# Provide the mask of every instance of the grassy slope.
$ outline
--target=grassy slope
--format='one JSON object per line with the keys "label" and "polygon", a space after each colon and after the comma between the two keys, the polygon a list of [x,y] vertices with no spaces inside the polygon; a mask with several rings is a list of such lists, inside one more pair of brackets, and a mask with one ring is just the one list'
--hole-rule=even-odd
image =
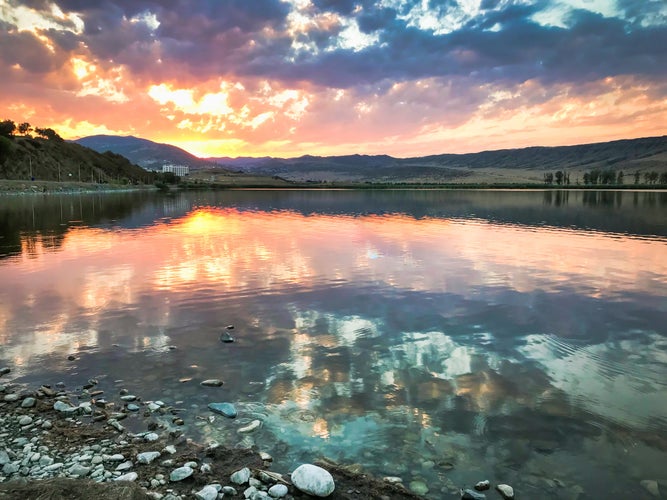
{"label": "grassy slope", "polygon": [[118,183],[153,183],[153,174],[131,163],[125,157],[109,152],[101,154],[80,145],[63,141],[18,136],[12,139],[9,151],[0,157],[0,178],[5,179],[30,181],[31,176],[37,180],[50,181],[70,181]]}

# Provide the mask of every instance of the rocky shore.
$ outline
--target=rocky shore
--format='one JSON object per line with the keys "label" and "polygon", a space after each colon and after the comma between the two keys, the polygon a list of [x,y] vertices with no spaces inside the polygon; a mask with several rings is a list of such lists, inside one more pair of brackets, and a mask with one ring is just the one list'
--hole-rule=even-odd
{"label": "rocky shore", "polygon": [[[0,499],[60,499],[137,499],[150,498],[168,500],[191,498],[210,500],[222,498],[281,498],[292,499],[320,497],[335,499],[413,499],[420,497],[404,488],[397,478],[376,479],[357,470],[326,461],[303,465],[288,474],[271,471],[272,458],[269,453],[256,447],[231,449],[220,443],[198,444],[187,438],[178,428],[182,424],[178,409],[159,401],[146,401],[122,389],[112,396],[107,396],[94,378],[82,387],[70,389],[59,383],[55,386],[43,385],[36,389],[5,382],[7,376],[0,379]],[[2,368],[0,375],[8,375],[10,368]]]}

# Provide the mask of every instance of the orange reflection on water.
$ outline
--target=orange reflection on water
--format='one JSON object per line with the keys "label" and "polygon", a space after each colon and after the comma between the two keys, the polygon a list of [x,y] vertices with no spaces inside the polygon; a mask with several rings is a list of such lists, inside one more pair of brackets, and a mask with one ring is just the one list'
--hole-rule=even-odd
{"label": "orange reflection on water", "polygon": [[[309,215],[288,211],[264,212],[204,207],[180,219],[132,230],[107,230],[78,227],[67,232],[56,252],[38,238],[25,236],[22,240],[24,252],[19,259],[0,263],[5,289],[13,291],[14,306],[0,305],[0,338],[5,338],[9,329],[27,320],[17,317],[19,311],[29,311],[31,323],[52,334],[72,331],[70,318],[89,315],[88,330],[95,330],[103,311],[128,309],[138,323],[167,326],[171,320],[172,305],[200,292],[212,300],[232,294],[238,297],[288,293],[298,290],[326,289],[341,283],[372,283],[396,289],[452,292],[466,297],[483,287],[500,285],[521,292],[571,286],[580,294],[596,297],[622,291],[664,294],[667,283],[667,243],[659,240],[643,240],[607,234],[501,225],[477,221],[454,221],[432,218],[415,219],[406,215],[358,216],[314,214]],[[311,373],[310,336],[297,334],[291,340],[295,371],[301,376]],[[359,331],[369,332],[373,326],[359,324],[328,335],[320,335],[317,341],[329,347],[353,344]],[[33,297],[50,295],[48,307],[37,303]],[[139,299],[147,301],[138,307]]]}

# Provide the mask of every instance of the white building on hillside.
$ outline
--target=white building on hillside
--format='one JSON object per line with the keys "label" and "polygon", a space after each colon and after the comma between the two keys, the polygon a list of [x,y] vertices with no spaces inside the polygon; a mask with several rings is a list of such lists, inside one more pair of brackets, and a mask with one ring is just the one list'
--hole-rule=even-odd
{"label": "white building on hillside", "polygon": [[162,166],[162,173],[168,172],[172,172],[177,176],[181,177],[189,175],[189,166],[166,164]]}

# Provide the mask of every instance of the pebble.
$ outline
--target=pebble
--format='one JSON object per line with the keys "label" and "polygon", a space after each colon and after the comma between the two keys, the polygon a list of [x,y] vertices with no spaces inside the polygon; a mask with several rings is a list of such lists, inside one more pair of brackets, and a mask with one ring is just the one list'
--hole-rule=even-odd
{"label": "pebble", "polygon": [[24,426],[30,425],[33,421],[33,419],[29,416],[25,415],[19,419],[19,425]]}
{"label": "pebble", "polygon": [[8,453],[4,450],[0,449],[0,465],[4,465],[10,462],[10,459]]}
{"label": "pebble", "polygon": [[219,489],[212,485],[208,485],[195,493],[195,497],[200,500],[216,500],[218,495]]}
{"label": "pebble", "polygon": [[409,484],[409,488],[410,490],[418,495],[423,496],[427,494],[429,490],[427,486],[423,481],[415,480],[416,481],[411,481]]}
{"label": "pebble", "polygon": [[200,385],[210,387],[219,387],[223,385],[222,381],[218,379],[208,379],[201,382]]}
{"label": "pebble", "polygon": [[288,491],[288,487],[282,484],[276,484],[269,488],[268,493],[271,497],[276,498],[281,498],[287,495]]}
{"label": "pebble", "polygon": [[487,496],[474,490],[468,489],[464,489],[466,490],[461,490],[461,499],[464,500],[485,500]]}
{"label": "pebble", "polygon": [[137,405],[133,403],[131,403],[127,405],[127,410],[134,412],[141,410],[139,409],[141,408]]}
{"label": "pebble", "polygon": [[137,456],[137,461],[142,464],[149,464],[161,455],[160,452],[156,451],[149,451],[147,452],[139,453]]}
{"label": "pebble", "polygon": [[233,404],[225,402],[220,403],[209,403],[208,406],[209,409],[214,412],[222,415],[229,418],[235,418],[237,415],[237,411]]}
{"label": "pebble", "polygon": [[235,484],[242,485],[248,482],[250,478],[251,474],[250,470],[247,467],[233,473],[230,477],[230,481]]}
{"label": "pebble", "polygon": [[125,461],[117,466],[114,470],[121,472],[131,469],[134,465],[132,461]]}
{"label": "pebble", "polygon": [[238,491],[234,488],[230,486],[223,486],[220,492],[225,496],[236,496]]}
{"label": "pebble", "polygon": [[193,469],[189,467],[183,466],[185,467],[180,467],[175,469],[171,472],[169,477],[171,482],[176,482],[181,481],[189,477],[193,474]]}
{"label": "pebble", "polygon": [[220,337],[220,341],[223,343],[232,343],[234,342],[234,338],[227,332],[223,332]]}
{"label": "pebble", "polygon": [[68,470],[69,474],[75,476],[80,477],[84,477],[88,475],[90,473],[91,469],[90,467],[86,467],[79,464],[75,464]]}
{"label": "pebble", "polygon": [[504,484],[500,484],[496,486],[496,489],[501,495],[505,500],[510,500],[514,498],[514,491],[512,487],[508,485]]}
{"label": "pebble", "polygon": [[16,394],[11,393],[13,394],[8,394],[4,396],[4,401],[7,402],[14,402],[18,401],[20,395]]}
{"label": "pebble", "polygon": [[261,426],[261,421],[259,420],[254,420],[247,425],[238,429],[239,434],[240,433],[249,433],[255,430]]}
{"label": "pebble", "polygon": [[114,481],[134,481],[138,478],[138,474],[135,472],[129,472],[129,473],[119,476],[114,479]]}
{"label": "pebble", "polygon": [[0,376],[7,374],[11,372],[11,369],[8,367],[3,367],[1,368],[0,369]]}
{"label": "pebble", "polygon": [[144,436],[144,440],[148,442],[153,442],[158,440],[159,439],[159,435],[156,433],[153,432],[149,433]]}
{"label": "pebble", "polygon": [[31,408],[35,406],[36,402],[35,398],[31,397],[27,397],[22,401],[21,406],[23,408]]}
{"label": "pebble", "polygon": [[172,455],[176,453],[176,449],[175,446],[171,445],[167,445],[163,450],[165,452]]}
{"label": "pebble", "polygon": [[640,480],[640,485],[653,496],[656,497],[660,497],[660,491],[659,486],[657,481],[653,480],[642,480],[641,482]]}
{"label": "pebble", "polygon": [[329,472],[322,468],[311,464],[303,464],[296,469],[291,475],[292,482],[296,488],[305,493],[319,497],[325,497],[331,494],[335,488],[335,484],[333,478]]}
{"label": "pebble", "polygon": [[485,480],[479,482],[475,484],[474,489],[480,491],[484,491],[490,489],[490,482],[489,480]]}

